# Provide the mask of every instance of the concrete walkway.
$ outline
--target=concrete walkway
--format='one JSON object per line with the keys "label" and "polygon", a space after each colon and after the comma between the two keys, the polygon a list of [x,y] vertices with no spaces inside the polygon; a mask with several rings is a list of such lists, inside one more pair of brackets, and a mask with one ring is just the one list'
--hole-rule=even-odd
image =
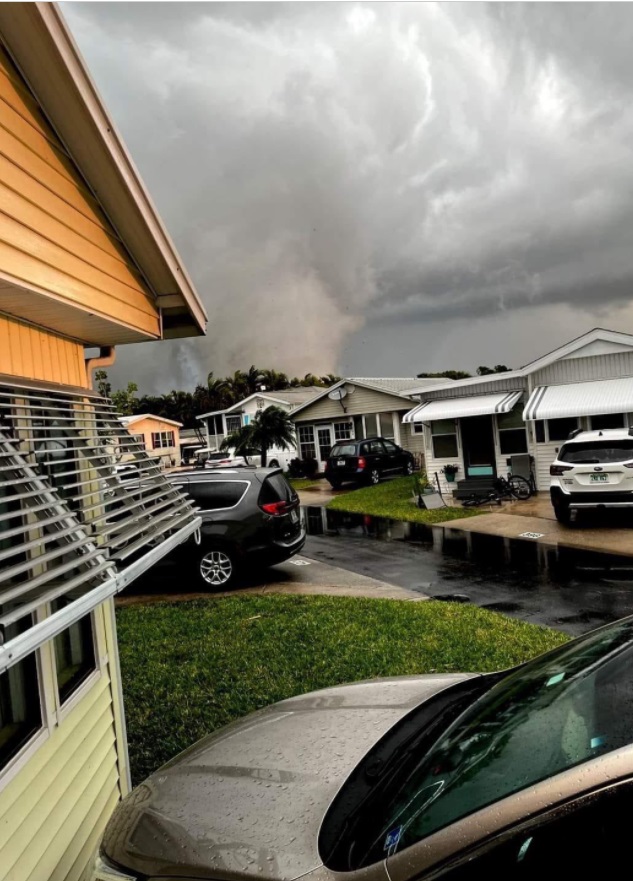
{"label": "concrete walkway", "polygon": [[394,585],[304,556],[295,556],[290,560],[259,573],[256,586],[243,585],[226,592],[202,591],[179,593],[174,588],[180,581],[168,565],[153,570],[153,578],[142,577],[114,601],[117,607],[142,603],[183,601],[241,595],[263,595],[274,594],[344,596],[417,601],[428,599],[425,594]]}
{"label": "concrete walkway", "polygon": [[561,546],[604,553],[633,556],[633,525],[630,519],[624,520],[622,513],[601,515],[595,514],[581,516],[576,524],[565,526],[556,521],[548,494],[541,493],[523,502],[504,503],[501,507],[493,506],[486,509],[486,515],[455,520],[440,525],[446,529],[458,529],[469,532],[499,536],[512,539],[522,539],[552,546]]}

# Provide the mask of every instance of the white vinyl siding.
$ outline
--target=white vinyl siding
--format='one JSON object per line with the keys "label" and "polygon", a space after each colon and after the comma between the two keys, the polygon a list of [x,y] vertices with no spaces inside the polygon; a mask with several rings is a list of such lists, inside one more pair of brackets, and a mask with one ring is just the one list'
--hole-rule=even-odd
{"label": "white vinyl siding", "polygon": [[553,385],[602,379],[617,378],[629,376],[633,377],[633,351],[627,352],[617,352],[589,357],[561,359],[531,375],[532,386]]}

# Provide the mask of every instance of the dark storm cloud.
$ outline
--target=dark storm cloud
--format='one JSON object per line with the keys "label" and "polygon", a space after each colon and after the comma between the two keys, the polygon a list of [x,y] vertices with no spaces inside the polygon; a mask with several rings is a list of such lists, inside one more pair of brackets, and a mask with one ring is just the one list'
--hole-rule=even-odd
{"label": "dark storm cloud", "polygon": [[[218,373],[259,362],[298,373],[347,369],[364,374],[376,372],[368,340],[380,329],[382,345],[399,349],[400,329],[418,325],[433,364],[447,355],[436,341],[469,320],[480,349],[490,342],[485,322],[528,321],[533,328],[573,309],[573,329],[623,319],[633,282],[633,69],[630,63],[633,10],[626,4],[80,4],[62,6],[79,45],[211,314],[208,340],[160,345],[150,371],[138,346],[120,355],[124,368],[150,387],[183,385],[213,369]],[[404,351],[375,362],[398,373],[418,367]]]}

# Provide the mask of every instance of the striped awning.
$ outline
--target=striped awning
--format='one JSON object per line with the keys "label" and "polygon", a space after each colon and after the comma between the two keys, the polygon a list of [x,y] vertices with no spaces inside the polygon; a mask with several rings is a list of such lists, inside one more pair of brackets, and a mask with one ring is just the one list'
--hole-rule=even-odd
{"label": "striped awning", "polygon": [[441,399],[423,402],[404,415],[402,422],[407,423],[425,423],[438,420],[464,418],[474,416],[506,413],[512,410],[522,396],[523,391],[514,391],[483,395],[476,395],[465,397]]}
{"label": "striped awning", "polygon": [[166,480],[157,462],[149,458],[143,447],[120,422],[112,403],[87,390],[65,388],[0,377],[0,670],[20,659],[128,584],[198,528],[201,522],[189,498]]}
{"label": "striped awning", "polygon": [[554,386],[542,386],[535,388],[526,404],[523,415],[525,421],[559,418],[633,412],[633,378],[623,378],[600,380]]}

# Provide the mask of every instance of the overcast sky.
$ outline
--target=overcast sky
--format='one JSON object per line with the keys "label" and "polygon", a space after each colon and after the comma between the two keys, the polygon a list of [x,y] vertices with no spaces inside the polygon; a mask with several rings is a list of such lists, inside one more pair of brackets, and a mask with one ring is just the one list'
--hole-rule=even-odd
{"label": "overcast sky", "polygon": [[398,375],[503,362],[515,368],[596,325],[633,332],[633,70],[631,63],[633,8],[630,4],[332,3],[236,4],[62,3],[63,11],[108,107],[208,308],[210,321],[207,339],[120,348],[115,380],[136,379],[145,391],[191,386],[211,369],[218,375],[254,364],[298,374],[335,372],[359,376]]}

